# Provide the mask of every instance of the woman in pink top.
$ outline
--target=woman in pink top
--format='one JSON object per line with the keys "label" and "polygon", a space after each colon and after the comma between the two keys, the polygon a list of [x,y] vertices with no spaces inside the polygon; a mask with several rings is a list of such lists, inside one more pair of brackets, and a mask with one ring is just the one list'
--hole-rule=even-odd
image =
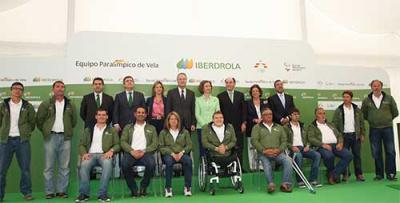
{"label": "woman in pink top", "polygon": [[157,81],[153,84],[152,91],[152,97],[147,98],[146,105],[148,109],[148,122],[152,125],[156,127],[156,130],[158,134],[160,133],[163,128],[165,116],[165,110],[166,98],[164,95],[164,88],[163,84],[159,81]]}

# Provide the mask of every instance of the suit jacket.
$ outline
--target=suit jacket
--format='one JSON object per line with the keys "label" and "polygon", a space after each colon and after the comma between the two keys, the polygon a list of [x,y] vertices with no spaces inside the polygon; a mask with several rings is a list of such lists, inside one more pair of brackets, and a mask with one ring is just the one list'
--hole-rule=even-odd
{"label": "suit jacket", "polygon": [[224,116],[224,122],[232,124],[236,132],[240,132],[241,130],[241,124],[246,121],[246,116],[247,116],[244,97],[244,94],[240,92],[235,90],[234,93],[234,99],[233,104],[230,99],[227,91],[225,91],[221,93],[217,96],[219,100],[220,105],[220,109]]}
{"label": "suit jacket", "polygon": [[166,110],[167,114],[171,112],[171,111],[175,111],[179,114],[181,118],[181,122],[186,129],[190,131],[191,125],[196,125],[195,110],[195,96],[194,92],[186,88],[186,96],[184,100],[181,99],[178,87],[173,89],[169,90],[167,96],[167,101]]}
{"label": "suit jacket", "polygon": [[[153,106],[154,100],[154,96],[150,97],[148,97],[146,101],[146,104],[148,112],[148,119],[151,119],[152,118]],[[166,110],[167,98],[164,96],[162,96],[163,100],[164,108],[164,119],[167,115]]]}
{"label": "suit jacket", "polygon": [[127,124],[132,124],[136,122],[136,120],[134,116],[134,109],[138,106],[145,106],[145,101],[144,96],[141,92],[133,91],[133,103],[131,107],[129,107],[126,91],[117,94],[115,97],[113,112],[113,124],[119,124],[122,130]]}
{"label": "suit jacket", "polygon": [[[247,123],[246,124],[246,135],[247,137],[251,137],[251,131],[253,127],[256,123],[253,122],[253,119],[257,119],[259,118],[257,114],[256,108],[252,100],[253,99],[250,99],[246,101],[246,110],[247,114],[246,119]],[[260,99],[260,113],[264,108],[269,107],[268,102],[266,99]]]}
{"label": "suit jacket", "polygon": [[[80,116],[84,122],[84,127],[86,128],[88,127],[93,128],[93,127],[96,123],[95,115],[98,108],[96,103],[95,94],[91,93],[84,96],[81,102],[80,111]],[[103,92],[102,98],[101,105],[100,107],[106,109],[108,114],[108,117],[107,124],[110,124],[112,120],[113,114],[113,99],[110,95],[106,94]]]}
{"label": "suit jacket", "polygon": [[295,107],[294,101],[293,100],[293,96],[284,93],[285,99],[285,106],[283,106],[281,101],[278,95],[276,94],[273,95],[268,98],[268,102],[270,107],[273,112],[273,118],[274,122],[280,124],[281,119],[286,117],[289,116],[290,110]]}

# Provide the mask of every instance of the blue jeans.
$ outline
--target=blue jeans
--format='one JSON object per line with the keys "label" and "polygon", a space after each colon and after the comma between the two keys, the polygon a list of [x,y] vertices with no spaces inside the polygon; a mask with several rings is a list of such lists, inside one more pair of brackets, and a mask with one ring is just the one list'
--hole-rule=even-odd
{"label": "blue jeans", "polygon": [[[330,175],[336,178],[346,170],[353,157],[350,151],[345,148],[344,148],[340,151],[339,152],[336,148],[336,144],[330,144],[331,148],[332,146],[332,151],[327,150],[321,147],[316,150],[320,153],[326,167],[329,174]],[[335,156],[340,157],[340,161],[338,162],[336,166],[335,165]]]}
{"label": "blue jeans", "polygon": [[[351,149],[353,156],[353,162],[356,176],[361,175],[363,174],[362,170],[361,157],[361,141],[359,137],[356,137],[355,133],[344,133],[344,147],[349,150]],[[348,174],[350,174],[350,172],[348,169]]]}
{"label": "blue jeans", "polygon": [[199,146],[199,149],[200,157],[205,157],[206,153],[205,155],[205,150],[202,144],[202,129],[197,129],[197,134]]}
{"label": "blue jeans", "polygon": [[165,170],[166,174],[166,179],[165,188],[171,188],[172,182],[173,168],[173,164],[178,162],[182,163],[183,170],[185,182],[185,187],[191,188],[192,174],[192,161],[189,155],[185,154],[184,154],[181,159],[177,162],[171,155],[164,155],[163,157],[163,161],[166,166]]}
{"label": "blue jeans", "polygon": [[84,194],[85,195],[90,196],[90,185],[89,185],[91,170],[92,170],[94,166],[100,165],[102,169],[101,177],[100,182],[100,187],[98,192],[98,196],[108,195],[107,194],[107,190],[108,184],[112,174],[113,161],[112,157],[111,159],[104,159],[102,158],[103,154],[101,153],[98,153],[94,154],[90,154],[90,159],[88,160],[82,160],[80,164],[79,176],[80,178],[80,186],[79,190],[80,194]]}
{"label": "blue jeans", "polygon": [[0,199],[4,199],[6,182],[7,171],[11,163],[13,157],[14,151],[16,154],[16,158],[21,172],[20,187],[20,191],[23,195],[27,195],[32,193],[31,186],[30,162],[31,157],[30,150],[30,142],[28,141],[21,142],[19,137],[8,137],[7,143],[1,143],[0,146]]}
{"label": "blue jeans", "polygon": [[151,178],[154,176],[155,168],[156,165],[155,162],[153,155],[149,154],[146,153],[143,157],[139,159],[135,159],[130,153],[125,152],[123,155],[122,160],[122,170],[126,180],[127,185],[131,191],[135,191],[137,190],[137,186],[135,180],[134,172],[132,168],[137,165],[141,165],[145,166],[145,169],[144,176],[141,182],[141,189],[145,189],[149,186]]}
{"label": "blue jeans", "polygon": [[[67,193],[69,183],[70,167],[71,140],[64,140],[64,134],[50,134],[48,138],[44,141],[45,153],[45,166],[44,170],[45,186],[45,194],[63,193]],[[56,186],[54,183],[55,162],[57,162],[58,167],[57,169],[58,173]]]}
{"label": "blue jeans", "polygon": [[395,176],[396,174],[396,165],[395,158],[396,156],[395,151],[394,140],[393,127],[388,127],[386,128],[370,128],[370,137],[371,149],[372,155],[375,161],[375,170],[376,176],[384,177],[384,170],[382,154],[382,142],[383,142],[385,153],[385,170],[387,177],[391,174]]}
{"label": "blue jeans", "polygon": [[[311,169],[309,179],[310,182],[315,181],[317,181],[319,168],[321,156],[319,153],[310,149],[309,151],[305,152],[304,151],[304,147],[300,146],[296,146],[299,148],[300,152],[301,153],[295,153],[295,155],[296,155],[294,159],[296,163],[299,167],[301,170],[303,160],[303,156],[305,158],[311,159],[312,161]],[[297,182],[301,182],[302,181],[300,177],[296,174],[296,178]]]}
{"label": "blue jeans", "polygon": [[283,184],[287,184],[291,185],[292,170],[291,159],[284,154],[285,153],[280,153],[278,156],[274,157],[268,157],[261,153],[259,153],[260,160],[261,160],[263,164],[264,172],[267,182],[268,183],[273,183],[273,174],[271,165],[271,161],[275,161],[283,166],[282,183]]}

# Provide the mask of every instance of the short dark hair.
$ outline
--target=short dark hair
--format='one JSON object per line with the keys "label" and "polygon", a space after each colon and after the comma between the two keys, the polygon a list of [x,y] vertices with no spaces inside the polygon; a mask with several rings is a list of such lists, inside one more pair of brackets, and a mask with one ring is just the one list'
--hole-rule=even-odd
{"label": "short dark hair", "polygon": [[181,72],[177,74],[177,77],[178,79],[179,75],[184,75],[187,79],[187,74],[182,72]]}
{"label": "short dark hair", "polygon": [[318,113],[317,112],[317,111],[322,110],[326,110],[322,107],[317,107],[316,109],[315,107],[314,114]]}
{"label": "short dark hair", "polygon": [[140,105],[134,108],[134,112],[138,112],[136,111],[141,108],[145,110],[145,113],[147,113],[147,109],[144,105]]}
{"label": "short dark hair", "polygon": [[373,80],[372,80],[370,84],[370,87],[372,87],[373,83],[378,82],[382,85],[380,86],[383,87],[383,82],[377,79]]}
{"label": "short dark hair", "polygon": [[20,82],[16,82],[12,83],[12,84],[10,88],[12,90],[14,86],[21,86],[23,91],[24,89],[24,85]]}
{"label": "short dark hair", "polygon": [[342,96],[344,96],[346,94],[350,96],[352,99],[353,97],[353,92],[350,90],[345,90],[344,92],[343,90]]}
{"label": "short dark hair", "polygon": [[215,111],[212,116],[213,119],[214,117],[214,116],[219,114],[223,115],[222,111]]}
{"label": "short dark hair", "polygon": [[300,115],[300,113],[299,109],[294,107],[294,109],[293,107],[290,111],[289,110],[290,114],[295,113],[299,113]]}
{"label": "short dark hair", "polygon": [[108,114],[108,110],[102,107],[98,108],[96,111],[96,115],[98,112],[102,112],[102,111],[106,112],[107,116]]}
{"label": "short dark hair", "polygon": [[101,82],[104,86],[104,82],[103,78],[99,77],[95,77],[92,82],[93,85],[95,81],[101,81]]}
{"label": "short dark hair", "polygon": [[212,82],[208,80],[202,80],[199,85],[198,89],[201,94],[204,94],[204,85],[207,83],[209,83],[212,88]]}
{"label": "short dark hair", "polygon": [[125,84],[125,80],[129,79],[129,78],[133,80],[135,79],[131,76],[129,74],[127,77],[126,75],[123,79],[123,84]]}
{"label": "short dark hair", "polygon": [[60,80],[58,80],[53,83],[52,88],[54,88],[56,84],[61,84],[65,86],[64,82]]}
{"label": "short dark hair", "polygon": [[276,85],[278,82],[282,82],[282,81],[278,79],[279,80],[275,80],[274,83],[274,87],[276,87]]}
{"label": "short dark hair", "polygon": [[258,84],[255,84],[251,86],[249,90],[249,93],[251,97],[253,97],[252,95],[252,91],[255,87],[256,88],[258,89],[260,93],[260,98],[263,94],[263,92],[261,88]]}

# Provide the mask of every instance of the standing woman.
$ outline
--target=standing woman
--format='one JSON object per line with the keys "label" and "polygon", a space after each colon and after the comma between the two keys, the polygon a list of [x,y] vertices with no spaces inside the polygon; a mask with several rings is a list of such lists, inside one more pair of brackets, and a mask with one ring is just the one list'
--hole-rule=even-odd
{"label": "standing woman", "polygon": [[250,170],[254,171],[256,167],[254,159],[254,154],[252,149],[254,148],[251,143],[251,132],[254,125],[260,123],[262,120],[261,116],[261,112],[264,108],[268,107],[268,102],[266,99],[262,99],[261,97],[263,93],[262,90],[259,85],[255,84],[250,87],[249,93],[251,97],[250,99],[246,101],[247,115],[247,120],[246,135],[248,142],[248,148],[249,162]]}
{"label": "standing woman", "polygon": [[165,197],[172,197],[172,182],[173,164],[178,162],[182,163],[184,174],[184,196],[191,196],[192,165],[192,161],[190,155],[192,148],[192,142],[191,137],[188,130],[187,130],[181,126],[181,121],[179,116],[176,112],[172,111],[168,115],[165,122],[165,128],[161,132],[159,136],[160,146],[160,150],[164,164],[166,165],[165,172],[166,176],[165,193]]}
{"label": "standing woman", "polygon": [[212,116],[215,112],[220,110],[219,101],[217,97],[211,95],[212,91],[212,85],[211,81],[207,80],[203,80],[202,82],[201,80],[199,87],[198,86],[199,91],[202,95],[196,98],[195,107],[195,114],[197,122],[197,131],[199,147],[200,155],[201,157],[205,156],[205,151],[201,141],[201,135],[202,127],[212,121]]}
{"label": "standing woman", "polygon": [[165,112],[166,98],[163,94],[164,92],[164,87],[162,83],[160,81],[156,81],[153,85],[152,90],[152,97],[147,98],[146,105],[148,109],[148,121],[151,125],[155,126],[157,133],[158,136],[163,128],[166,111]]}

